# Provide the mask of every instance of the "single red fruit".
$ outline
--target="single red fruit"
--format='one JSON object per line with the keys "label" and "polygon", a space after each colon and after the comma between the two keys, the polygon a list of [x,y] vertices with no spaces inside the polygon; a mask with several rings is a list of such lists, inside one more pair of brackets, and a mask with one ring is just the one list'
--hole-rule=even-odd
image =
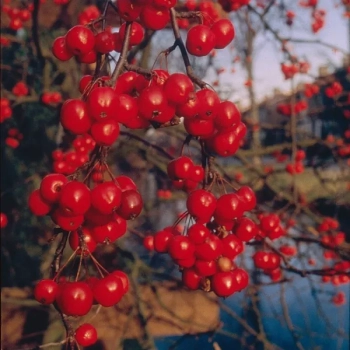
{"label": "single red fruit", "polygon": [[97,340],[97,332],[94,326],[88,323],[84,323],[77,328],[75,332],[75,339],[79,345],[86,347],[95,344]]}
{"label": "single red fruit", "polygon": [[193,268],[187,268],[182,271],[182,281],[185,286],[190,289],[193,290],[199,289],[202,277],[197,274]]}
{"label": "single red fruit", "polygon": [[130,285],[128,277],[124,272],[119,270],[114,270],[116,271],[111,272],[111,275],[118,277],[122,282],[123,288],[123,293],[126,294],[129,290]]}
{"label": "single red fruit", "polygon": [[120,129],[119,125],[116,121],[112,120],[106,120],[104,121],[96,122],[92,124],[91,131],[91,135],[98,145],[105,146],[112,146],[115,141],[117,140],[120,133]]}
{"label": "single red fruit", "polygon": [[6,214],[2,213],[0,213],[0,228],[4,228],[6,227],[8,223],[8,219]]}
{"label": "single red fruit", "polygon": [[174,259],[188,259],[194,256],[195,247],[188,237],[180,235],[178,236],[173,236],[170,240],[168,246],[168,251],[170,256]]}
{"label": "single red fruit", "polygon": [[232,272],[218,272],[213,275],[211,279],[211,287],[215,294],[221,297],[227,297],[231,295],[235,292],[237,291],[234,276]]}
{"label": "single red fruit", "polygon": [[164,230],[157,232],[154,236],[154,248],[156,252],[160,253],[164,253],[168,252],[169,243],[172,237],[173,237],[173,233],[169,230],[164,229]]}
{"label": "single red fruit", "polygon": [[210,221],[210,219],[214,212],[216,207],[216,199],[214,195],[210,192],[205,190],[199,189],[200,190],[195,190],[189,194],[186,204],[189,214],[195,218],[199,223],[205,223]]}
{"label": "single red fruit", "polygon": [[96,282],[92,289],[95,300],[100,304],[105,307],[109,307],[114,305],[118,303],[122,298],[124,294],[124,289],[122,279],[111,274]]}
{"label": "single red fruit", "polygon": [[233,259],[244,251],[244,246],[242,242],[237,236],[233,234],[229,234],[224,238],[222,239],[223,249],[223,256],[228,258]]}
{"label": "single red fruit", "polygon": [[51,203],[56,203],[59,199],[61,192],[62,188],[68,181],[68,180],[64,175],[60,174],[50,174],[46,176],[45,176],[42,181],[40,185],[40,192],[41,196],[46,202]]}
{"label": "single red fruit", "polygon": [[85,102],[84,102],[79,99],[68,99],[63,105],[60,114],[60,118],[62,126],[69,131],[73,133],[78,135],[83,134],[89,131],[91,127],[92,123],[91,117],[89,116]]}
{"label": "single red fruit", "polygon": [[106,54],[114,50],[114,46],[115,44],[113,34],[107,31],[105,31],[98,33],[95,37],[95,47],[94,47],[96,51],[102,54]]}
{"label": "single red fruit", "polygon": [[42,197],[39,189],[37,189],[30,194],[28,202],[29,209],[31,210],[34,215],[39,216],[44,216],[48,214],[51,210],[51,204],[47,203]]}
{"label": "single red fruit", "polygon": [[109,215],[120,206],[121,202],[121,198],[122,192],[119,186],[112,181],[108,181],[97,185],[92,189],[91,194],[91,205],[97,210],[103,214]]}
{"label": "single red fruit", "polygon": [[90,116],[97,121],[103,121],[114,118],[115,113],[118,105],[118,99],[116,94],[114,90],[110,87],[97,87],[91,91],[88,97],[86,102],[86,106]]}
{"label": "single red fruit", "polygon": [[196,245],[204,243],[205,239],[209,237],[211,233],[209,229],[203,225],[202,224],[198,224],[196,223],[189,227],[187,234],[190,240]]}
{"label": "single red fruit", "polygon": [[82,25],[76,25],[69,30],[66,35],[65,40],[67,49],[75,55],[80,55],[89,53],[94,48],[95,42],[95,37],[92,31],[88,28]]}
{"label": "single red fruit", "polygon": [[73,57],[73,53],[69,51],[69,50],[66,45],[66,42],[65,37],[61,36],[55,39],[53,43],[52,50],[54,56],[61,61],[66,61]]}
{"label": "single red fruit", "polygon": [[119,215],[126,220],[130,220],[134,219],[141,213],[143,206],[143,201],[141,196],[139,192],[134,190],[127,190],[123,192],[122,191],[121,200],[121,204],[117,211],[118,215]]}
{"label": "single red fruit", "polygon": [[215,37],[215,48],[218,49],[222,49],[229,45],[231,43],[235,36],[235,30],[233,25],[230,20],[226,19],[221,19],[217,21],[216,21],[211,28],[211,31],[214,33]]}
{"label": "single red fruit", "polygon": [[164,85],[163,89],[165,94],[168,101],[176,105],[178,104],[182,104],[186,103],[189,99],[191,94],[195,95],[194,94],[194,86],[191,80],[187,75],[180,73],[174,73],[167,79]]}
{"label": "single red fruit", "polygon": [[114,215],[115,219],[103,225],[95,226],[92,229],[92,235],[94,239],[97,243],[112,243],[125,234],[127,229],[127,225],[126,220],[122,218],[115,214]]}
{"label": "single red fruit", "polygon": [[160,30],[164,28],[166,26],[170,19],[169,11],[167,8],[163,8],[150,5],[145,5],[147,6],[144,6],[141,12],[140,17],[141,22],[144,26],[145,27],[152,30]]}
{"label": "single red fruit", "polygon": [[34,291],[34,298],[40,303],[46,305],[52,304],[55,300],[57,293],[58,290],[58,286],[56,282],[51,279],[44,279],[40,281],[39,281],[37,285],[35,286]]}
{"label": "single red fruit", "polygon": [[122,192],[126,191],[127,190],[137,190],[137,187],[133,180],[129,177],[124,175],[121,175],[115,178],[115,179],[119,186]]}
{"label": "single red fruit", "polygon": [[56,298],[57,303],[63,313],[69,316],[83,316],[87,314],[90,310],[92,306],[93,300],[93,294],[87,283],[83,282],[68,282],[63,285],[61,290],[58,294]]}
{"label": "single red fruit", "polygon": [[192,27],[188,32],[186,42],[186,47],[188,51],[191,55],[197,56],[199,57],[208,55],[214,48],[215,44],[215,35],[208,26],[199,24]]}
{"label": "single red fruit", "polygon": [[222,242],[220,238],[213,234],[210,234],[204,241],[204,243],[198,245],[197,244],[195,249],[196,249],[195,253],[197,258],[206,261],[216,260],[222,253],[223,251],[223,246]]}
{"label": "single red fruit", "polygon": [[83,245],[81,246],[80,242],[80,238],[79,231],[75,230],[70,233],[69,239],[69,243],[72,250],[75,251],[77,250],[77,255],[81,255],[82,251],[84,256],[87,256],[95,251],[97,244],[93,237],[91,232],[88,228],[84,227],[81,232],[83,237]]}
{"label": "single red fruit", "polygon": [[258,233],[259,229],[257,225],[250,219],[245,217],[242,217],[237,223],[236,230],[235,228],[235,233],[238,238],[244,242],[247,242],[254,238]]}
{"label": "single red fruit", "polygon": [[148,235],[144,237],[143,241],[143,245],[146,249],[151,251],[154,250],[154,236]]}
{"label": "single red fruit", "polygon": [[61,191],[61,195],[59,200],[59,204],[63,212],[67,215],[75,216],[79,215],[83,215],[90,208],[91,202],[91,196],[89,188],[85,184],[78,181],[72,181],[64,185]]}

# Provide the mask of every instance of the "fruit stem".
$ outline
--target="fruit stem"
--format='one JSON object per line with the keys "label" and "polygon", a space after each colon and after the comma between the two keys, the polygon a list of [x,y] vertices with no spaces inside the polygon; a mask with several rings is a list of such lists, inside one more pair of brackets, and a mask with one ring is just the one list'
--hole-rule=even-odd
{"label": "fruit stem", "polygon": [[121,52],[119,57],[115,68],[113,72],[109,83],[111,85],[109,86],[114,86],[118,77],[120,74],[124,66],[127,61],[127,53],[129,49],[129,47],[131,31],[132,22],[126,22],[125,35],[125,36]]}
{"label": "fruit stem", "polygon": [[180,32],[176,17],[176,12],[174,8],[172,8],[171,10],[170,8],[171,24],[172,26],[175,39],[175,44],[171,47],[175,49],[178,46],[181,52],[182,57],[185,65],[187,74],[191,80],[201,88],[204,88],[207,84],[196,76],[190,63],[189,57],[185,46],[180,34]]}

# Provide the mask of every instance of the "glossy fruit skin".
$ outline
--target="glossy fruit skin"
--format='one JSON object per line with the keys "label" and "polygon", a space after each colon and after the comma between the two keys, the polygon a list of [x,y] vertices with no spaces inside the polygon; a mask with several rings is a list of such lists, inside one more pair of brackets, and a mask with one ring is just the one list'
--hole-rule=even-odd
{"label": "glossy fruit skin", "polygon": [[154,236],[148,235],[144,237],[143,241],[143,245],[147,250],[152,251],[154,250]]}
{"label": "glossy fruit skin", "polygon": [[223,251],[223,247],[221,239],[216,236],[217,235],[211,234],[205,240],[202,244],[196,245],[196,249],[195,253],[197,258],[206,261],[216,260],[222,253]]}
{"label": "glossy fruit skin", "polygon": [[127,190],[123,192],[122,191],[121,200],[121,204],[117,211],[118,215],[119,215],[126,220],[130,220],[135,218],[141,213],[143,206],[143,201],[141,196],[138,191],[132,190]]}
{"label": "glossy fruit skin", "polygon": [[137,187],[133,180],[129,177],[124,175],[121,175],[115,178],[122,192],[126,191],[127,190],[137,190]]}
{"label": "glossy fruit skin", "polygon": [[48,214],[51,210],[51,205],[45,201],[44,200],[41,195],[39,189],[37,189],[30,194],[28,201],[28,205],[33,214],[37,216],[44,216]]}
{"label": "glossy fruit skin", "polygon": [[135,89],[135,84],[137,77],[138,79],[139,74],[135,72],[130,71],[128,72],[122,73],[118,78],[115,85],[115,90],[116,94],[132,94]]}
{"label": "glossy fruit skin", "polygon": [[111,272],[111,275],[118,277],[122,282],[123,288],[123,293],[125,294],[129,291],[130,285],[130,283],[128,277],[124,272],[119,270],[114,270],[116,271]]}
{"label": "glossy fruit skin", "polygon": [[116,4],[118,8],[120,16],[126,21],[134,21],[139,17],[142,7],[135,4],[132,1],[128,0],[117,0]]}
{"label": "glossy fruit skin", "polygon": [[244,246],[242,242],[237,236],[233,234],[229,234],[224,238],[222,239],[223,249],[223,256],[228,258],[233,259],[244,251]]}
{"label": "glossy fruit skin", "polygon": [[105,121],[97,122],[93,123],[93,124],[90,131],[91,135],[96,142],[98,144],[102,146],[112,146],[114,142],[118,139],[120,133],[120,129],[119,125],[116,121],[112,120],[103,120]]}
{"label": "glossy fruit skin", "polygon": [[206,139],[212,137],[215,131],[214,124],[213,120],[205,120],[198,117],[199,118],[185,119],[184,124],[186,131],[193,136],[196,136],[201,138],[202,139]]}
{"label": "glossy fruit skin", "polygon": [[202,277],[206,277],[214,275],[217,271],[217,266],[215,261],[213,260],[206,260],[196,259],[194,267],[194,270],[198,275]]}
{"label": "glossy fruit skin", "polygon": [[138,101],[138,106],[141,117],[147,120],[152,120],[159,116],[165,109],[167,105],[167,100],[162,88],[155,85],[149,87],[144,89],[140,94]]}
{"label": "glossy fruit skin", "polygon": [[271,213],[273,214],[269,214],[264,217],[261,218],[260,223],[262,230],[267,232],[272,231],[280,224],[280,220],[278,216],[278,215]]}
{"label": "glossy fruit skin", "polygon": [[200,102],[197,97],[196,94],[191,94],[190,97],[186,103],[178,105],[177,106],[176,114],[185,118],[186,119],[193,119],[198,116],[199,110],[199,106]]}
{"label": "glossy fruit skin", "polygon": [[91,232],[94,239],[97,243],[112,243],[125,234],[127,229],[127,225],[126,220],[114,214],[114,220],[107,223],[103,225],[95,226],[93,227]]}
{"label": "glossy fruit skin", "polygon": [[168,163],[167,169],[167,173],[170,179],[173,180],[182,179],[186,179],[190,177],[192,169],[194,165],[192,159],[186,156],[182,156],[176,159],[175,159]]}
{"label": "glossy fruit skin", "polygon": [[198,116],[202,119],[210,119],[210,120],[216,117],[218,109],[220,106],[220,99],[216,92],[212,90],[207,88],[204,88],[196,92],[197,99],[199,100]]}
{"label": "glossy fruit skin", "polygon": [[215,213],[215,217],[217,217],[223,220],[227,221],[231,221],[242,216],[243,214],[243,209],[240,201],[238,197],[235,193],[231,193],[223,195],[222,196],[218,198]]}
{"label": "glossy fruit skin", "polygon": [[214,274],[211,279],[211,285],[213,290],[215,294],[221,297],[227,297],[233,294],[236,290],[236,288],[234,276],[231,272],[219,272],[215,274]]}
{"label": "glossy fruit skin", "polygon": [[280,265],[280,257],[276,253],[270,252],[258,251],[253,255],[253,259],[255,266],[264,270],[272,270],[278,268]]}
{"label": "glossy fruit skin", "polygon": [[199,57],[208,55],[211,52],[215,45],[215,36],[208,26],[204,25],[195,25],[188,31],[186,43],[186,48],[190,54]]}
{"label": "glossy fruit skin", "polygon": [[182,281],[184,285],[188,288],[192,290],[196,290],[200,287],[201,279],[202,279],[201,276],[198,275],[193,268],[186,268],[188,269],[184,269],[182,273]]}
{"label": "glossy fruit skin", "polygon": [[247,242],[254,238],[258,233],[259,230],[257,225],[250,219],[248,218],[242,217],[238,222],[235,232],[236,236],[244,242]]}
{"label": "glossy fruit skin", "polygon": [[79,345],[86,347],[95,344],[97,340],[97,333],[96,328],[92,325],[88,323],[84,323],[77,328],[75,332],[75,339]]}
{"label": "glossy fruit skin", "polygon": [[209,150],[215,154],[224,157],[232,156],[236,153],[240,145],[240,140],[237,136],[234,129],[226,129],[218,132],[210,139],[208,139],[206,144]]}
{"label": "glossy fruit skin", "polygon": [[66,61],[73,57],[73,53],[71,53],[68,49],[66,45],[65,37],[61,36],[56,38],[53,43],[52,50],[54,56],[61,61]]}
{"label": "glossy fruit skin", "polygon": [[222,101],[217,108],[217,112],[216,117],[214,121],[216,127],[220,129],[224,129],[230,127],[235,124],[239,123],[241,120],[241,115],[236,105],[233,103],[229,101]]}
{"label": "glossy fruit skin", "polygon": [[75,216],[79,215],[83,215],[90,208],[91,202],[91,196],[89,188],[84,184],[78,181],[71,181],[64,186],[61,191],[61,195],[59,200],[59,204],[63,212],[67,215]]}
{"label": "glossy fruit skin", "polygon": [[159,231],[157,232],[154,237],[154,248],[156,252],[160,253],[164,253],[168,252],[168,248],[169,246],[170,240],[173,236],[172,232],[164,229],[165,230]]}
{"label": "glossy fruit skin", "polygon": [[8,219],[6,215],[7,214],[1,213],[0,214],[0,228],[4,228],[6,227],[8,223]]}
{"label": "glossy fruit skin", "polygon": [[70,247],[71,247],[73,251],[77,250],[77,255],[81,255],[83,251],[83,256],[87,256],[95,251],[97,244],[94,239],[92,235],[90,230],[84,227],[82,230],[83,238],[83,240],[85,244],[86,250],[81,248],[80,247],[80,236],[78,230],[73,231],[70,233],[69,240]]}
{"label": "glossy fruit skin", "polygon": [[78,135],[83,134],[89,131],[92,124],[92,120],[88,113],[85,102],[84,102],[79,99],[68,99],[63,105],[60,114],[60,118],[62,126],[66,129],[73,133]]}
{"label": "glossy fruit skin", "polygon": [[105,215],[96,210],[95,208],[91,206],[88,211],[84,214],[85,219],[87,222],[89,224],[97,226],[105,225],[111,221],[113,220],[113,215]]}
{"label": "glossy fruit skin", "polygon": [[170,75],[170,76],[165,83],[163,89],[166,96],[169,102],[175,104],[183,104],[187,102],[191,94],[195,95],[194,94],[194,86],[191,80],[187,75],[180,73],[175,73]]}
{"label": "glossy fruit skin", "polygon": [[[135,22],[133,22],[131,26],[131,32],[129,44],[133,46],[141,43],[144,37],[144,29],[139,23]],[[124,22],[120,27],[119,32],[120,38],[123,42],[124,41],[125,35],[125,31],[126,25]]]}
{"label": "glossy fruit skin", "polygon": [[57,294],[58,288],[58,286],[56,282],[51,279],[44,279],[40,281],[39,281],[37,285],[35,286],[34,291],[34,298],[40,303],[44,305],[48,305],[53,303],[55,300]]}
{"label": "glossy fruit skin", "polygon": [[226,19],[221,19],[217,21],[216,21],[211,28],[211,31],[214,33],[215,37],[215,48],[218,49],[222,49],[229,45],[231,43],[235,36],[235,30],[230,20]]}
{"label": "glossy fruit skin", "polygon": [[97,87],[91,91],[87,99],[86,106],[89,114],[94,120],[99,121],[104,121],[110,119],[112,119],[117,107],[118,102],[116,93],[113,88],[107,87]]}
{"label": "glossy fruit skin", "polygon": [[164,28],[166,26],[170,19],[169,11],[165,8],[160,8],[155,6],[149,5],[145,6],[144,6],[141,12],[140,17],[141,23],[147,28],[153,30],[160,30]]}
{"label": "glossy fruit skin", "polygon": [[189,214],[195,218],[199,223],[205,223],[209,221],[214,212],[216,208],[216,200],[215,196],[211,193],[207,191],[203,190],[195,190],[189,194],[186,204]]}
{"label": "glossy fruit skin", "polygon": [[95,50],[100,53],[102,54],[106,54],[114,50],[114,41],[113,34],[106,31],[105,31],[98,33],[95,37]]}
{"label": "glossy fruit skin", "polygon": [[81,224],[82,226],[83,220],[84,222],[84,217],[83,215],[71,216],[66,216],[66,213],[62,212],[63,211],[59,208],[55,209],[51,215],[51,217],[52,221],[63,229],[63,230],[70,231],[78,229]]}
{"label": "glossy fruit skin", "polygon": [[79,55],[86,54],[93,50],[95,43],[95,37],[92,31],[88,28],[84,26],[80,25],[76,25],[70,29],[67,33],[65,38],[67,49],[75,55]]}
{"label": "glossy fruit skin", "polygon": [[188,259],[194,256],[195,248],[193,244],[188,237],[179,235],[180,236],[173,236],[169,242],[168,249],[169,255],[174,259]]}
{"label": "glossy fruit skin", "polygon": [[245,211],[249,211],[253,210],[256,206],[257,201],[256,196],[253,190],[248,186],[242,186],[236,193],[240,200],[243,206],[244,210]]}
{"label": "glossy fruit skin", "polygon": [[249,277],[248,273],[245,270],[238,268],[231,272],[234,278],[235,282],[236,290],[239,291],[243,290],[244,289],[248,286],[249,282]]}
{"label": "glossy fruit skin", "polygon": [[137,98],[132,97],[129,95],[125,94],[121,94],[117,96],[117,101],[116,103],[117,105],[113,116],[116,121],[125,125],[127,125],[130,119],[134,119],[137,118],[139,110],[138,109],[138,102]]}
{"label": "glossy fruit skin", "polygon": [[210,230],[206,227],[204,225],[198,224],[197,223],[190,226],[187,232],[187,234],[192,243],[196,245],[204,243],[206,238],[208,238],[210,235]]}
{"label": "glossy fruit skin", "polygon": [[40,192],[41,196],[46,202],[51,203],[55,203],[59,200],[60,194],[62,188],[68,181],[66,177],[64,175],[60,174],[49,174],[44,177],[40,185]]}
{"label": "glossy fruit skin", "polygon": [[63,285],[61,290],[58,294],[56,298],[57,303],[63,313],[69,316],[83,316],[87,314],[90,310],[92,306],[93,300],[93,295],[91,290],[88,285],[84,282],[68,282]]}
{"label": "glossy fruit skin", "polygon": [[111,274],[96,282],[92,289],[93,295],[96,301],[101,305],[105,307],[109,307],[115,305],[120,301],[124,294],[124,289],[122,281],[119,277],[114,276]]}
{"label": "glossy fruit skin", "polygon": [[121,198],[122,192],[119,186],[118,186],[112,181],[106,181],[94,187],[91,192],[91,205],[97,210],[103,214],[110,214],[120,206],[121,202]]}

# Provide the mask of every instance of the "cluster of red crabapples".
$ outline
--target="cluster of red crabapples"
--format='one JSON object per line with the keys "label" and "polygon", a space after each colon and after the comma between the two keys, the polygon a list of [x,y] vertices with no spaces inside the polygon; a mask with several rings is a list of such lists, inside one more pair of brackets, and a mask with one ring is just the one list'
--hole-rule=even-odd
{"label": "cluster of red crabapples", "polygon": [[173,187],[179,190],[183,190],[189,192],[197,188],[200,183],[204,180],[205,174],[204,169],[199,165],[195,165],[192,160],[192,159],[186,156],[181,156],[168,163],[167,169],[167,173],[168,177],[172,180]]}
{"label": "cluster of red crabapples", "polygon": [[[84,134],[76,137],[72,142],[73,149],[69,149],[65,151],[58,149],[54,150],[51,155],[53,160],[53,172],[62,174],[66,175],[70,175],[74,173],[81,166],[88,162],[91,151],[95,148],[96,144],[92,137],[88,134]],[[97,176],[93,174],[99,173],[101,166],[96,166],[92,172],[91,179],[96,182],[99,181],[95,181],[96,177]],[[97,177],[101,178],[100,173]]]}
{"label": "cluster of red crabapples", "polygon": [[[116,304],[128,290],[128,278],[122,271],[106,272],[91,254],[99,243],[112,243],[125,234],[128,220],[137,217],[142,209],[142,199],[131,179],[123,175],[104,182],[103,172],[110,173],[104,161],[89,163],[89,153],[95,145],[95,150],[111,146],[119,137],[119,123],[131,129],[148,128],[152,123],[165,124],[176,116],[183,117],[186,130],[193,136],[201,138],[210,152],[225,156],[235,154],[246,132],[237,107],[229,101],[221,102],[216,92],[204,87],[197,91],[192,81],[187,75],[179,73],[171,74],[163,70],[154,70],[149,74],[143,75],[132,71],[126,72],[115,78],[84,76],[78,86],[83,95],[81,99],[70,99],[63,104],[60,114],[61,123],[65,130],[78,137],[73,142],[74,149],[64,153],[58,150],[53,155],[55,172],[44,177],[39,188],[29,196],[29,207],[36,216],[48,215],[64,234],[69,234],[69,241],[73,254],[51,279],[41,280],[35,288],[35,299],[44,304],[53,304],[66,316],[83,316],[89,312],[94,303],[107,307]],[[190,247],[198,246],[196,264],[201,279],[210,275],[212,288],[218,295],[226,296],[244,288],[248,283],[248,275],[244,270],[236,268],[231,260],[243,250],[243,241],[253,239],[255,223],[242,215],[255,207],[255,196],[250,188],[241,188],[238,192],[220,196],[217,200],[209,190],[194,190],[188,195],[188,213],[198,221],[192,227],[195,242]],[[57,38],[53,45],[53,55],[64,62],[74,56],[81,62],[88,63],[95,62],[98,54],[107,54],[113,51],[121,52],[123,43],[129,39],[129,47],[140,43],[144,36],[144,29],[160,30],[170,22],[170,10],[177,1],[154,0],[150,2],[139,0],[116,0],[116,5],[121,19],[132,23],[129,28],[124,22],[117,33],[113,33],[108,29],[96,32],[96,27],[89,23],[73,27],[62,37]],[[193,54],[201,55],[210,49],[227,47],[234,38],[234,28],[230,21],[225,19],[217,21],[210,26],[196,24],[186,42],[187,49],[202,47]],[[61,275],[68,263],[78,255],[81,259],[90,258],[100,273],[100,278],[89,276],[87,270],[82,274],[79,267],[74,282]],[[97,338],[96,330],[91,324],[84,324],[76,329],[74,336],[78,344],[85,346],[93,344]],[[177,263],[189,267],[188,259],[181,259],[187,252],[182,249],[186,236],[174,236],[174,248],[168,248],[175,254]],[[204,170],[192,165],[192,175],[183,178],[191,188],[203,180]],[[188,269],[183,274],[193,290],[196,275]],[[221,1],[226,6],[241,6],[249,1]],[[87,170],[87,177],[82,181],[77,180],[78,172],[83,169]],[[214,267],[219,269],[213,274],[207,272]],[[94,173],[102,174],[97,180],[92,177]],[[219,232],[223,226],[228,227],[224,232]],[[210,220],[213,227],[206,227]],[[236,234],[231,233],[234,225]],[[90,189],[90,179],[94,184]],[[232,206],[227,208],[228,201]]]}
{"label": "cluster of red crabapples", "polygon": [[[134,182],[127,176],[119,176],[112,180],[100,182],[91,189],[84,183],[73,179],[69,180],[64,174],[52,173],[44,177],[38,189],[31,193],[29,200],[29,207],[34,214],[38,216],[50,215],[53,222],[69,236],[68,241],[73,253],[52,279],[46,279],[39,281],[34,290],[35,299],[39,302],[46,305],[54,303],[63,314],[76,317],[86,315],[94,305],[98,304],[108,308],[119,302],[129,288],[129,283],[127,275],[119,270],[108,273],[91,254],[96,248],[97,244],[113,243],[125,234],[127,229],[127,220],[133,219],[139,215],[142,210],[143,202]],[[101,277],[90,276],[86,269],[85,274],[78,270],[75,280],[71,281],[61,274],[70,261],[78,255],[81,259],[90,257]],[[90,324],[82,324],[75,330],[75,340],[81,345],[85,346],[92,345],[97,339],[96,329]]]}
{"label": "cluster of red crabapples", "polygon": [[[243,215],[256,207],[256,196],[250,187],[243,186],[238,191],[221,195],[217,197],[208,189],[199,189],[191,191],[188,195],[186,205],[188,210],[181,216],[181,220],[186,218],[190,220],[183,235],[175,227],[169,227],[157,232],[152,236],[145,236],[143,245],[150,250],[154,250],[159,253],[168,253],[181,270],[183,284],[191,290],[201,289],[208,292],[212,291],[220,297],[227,297],[247,287],[249,281],[249,277],[246,271],[237,267],[233,260],[243,252],[245,243],[255,238],[259,230],[257,225],[253,220]],[[174,175],[180,169],[186,173],[186,168],[181,164],[177,170],[173,168],[180,164],[174,164],[170,168]],[[179,174],[181,178],[185,174]],[[188,167],[189,172],[192,167]]]}

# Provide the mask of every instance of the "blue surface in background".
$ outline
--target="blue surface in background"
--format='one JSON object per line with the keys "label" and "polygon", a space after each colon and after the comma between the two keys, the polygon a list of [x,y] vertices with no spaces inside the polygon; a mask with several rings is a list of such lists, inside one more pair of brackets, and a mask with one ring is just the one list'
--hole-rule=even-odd
{"label": "blue surface in background", "polygon": [[[299,278],[294,282],[285,284],[285,300],[295,333],[305,350],[349,350],[349,285],[338,287],[328,284],[315,283],[317,291],[313,289],[312,281],[317,281],[317,277],[310,280]],[[263,317],[263,323],[267,338],[279,348],[287,350],[297,349],[292,335],[288,328],[283,315],[281,300],[281,285],[263,287],[260,293],[260,310]],[[213,342],[217,342],[222,350],[232,350],[247,349],[240,342],[222,334],[216,334],[212,336],[207,335],[195,336],[179,336],[160,338],[156,338],[156,346],[158,350],[214,350]],[[223,329],[231,333],[242,334],[244,330],[237,321],[221,310],[220,318],[224,324]],[[227,299],[223,302],[238,314],[242,317],[242,305],[244,294],[238,294]],[[345,291],[347,300],[345,305],[336,306],[330,301],[333,294],[338,291]],[[251,349],[261,349],[254,342]],[[337,334],[338,329],[343,330],[343,335]]]}

